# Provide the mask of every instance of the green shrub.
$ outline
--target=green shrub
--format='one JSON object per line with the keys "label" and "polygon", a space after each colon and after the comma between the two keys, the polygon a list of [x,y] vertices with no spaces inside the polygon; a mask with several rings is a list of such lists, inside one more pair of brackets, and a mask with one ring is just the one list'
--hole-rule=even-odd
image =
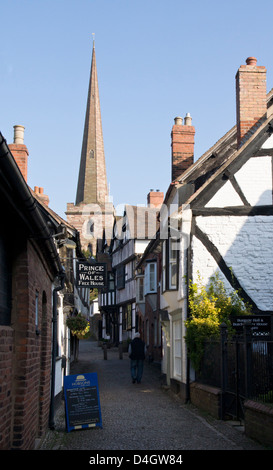
{"label": "green shrub", "polygon": [[229,333],[233,333],[231,319],[232,316],[247,314],[251,314],[250,307],[240,299],[238,291],[234,291],[228,294],[223,282],[219,278],[219,272],[216,275],[211,277],[207,288],[203,285],[200,274],[196,283],[190,282],[189,289],[189,303],[190,315],[186,322],[186,333],[185,338],[188,349],[189,355],[195,370],[199,370],[204,350],[204,340],[215,338],[220,338],[220,325],[224,322],[227,326]]}
{"label": "green shrub", "polygon": [[273,406],[273,390],[271,390],[266,393],[259,395],[258,399],[262,402],[268,404],[272,404]]}

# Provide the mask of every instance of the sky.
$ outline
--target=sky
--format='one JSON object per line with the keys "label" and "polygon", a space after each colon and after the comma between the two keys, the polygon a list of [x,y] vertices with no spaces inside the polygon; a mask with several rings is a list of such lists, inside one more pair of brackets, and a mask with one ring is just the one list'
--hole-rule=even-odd
{"label": "sky", "polygon": [[13,125],[25,125],[25,143],[29,150],[28,171],[28,184],[33,190],[35,186],[43,187],[50,200],[50,207],[65,219],[66,203],[75,201],[92,53],[92,41],[94,32],[107,175],[110,193],[118,213],[122,210],[124,204],[143,205],[151,188],[166,193],[171,181],[171,130],[176,116],[184,117],[190,112],[195,130],[195,161],[236,123],[235,76],[238,69],[250,55],[257,58],[257,64],[267,67],[267,92],[273,87],[273,37],[272,22],[273,0],[265,0],[259,4],[253,0],[231,0],[224,2],[209,0],[34,0],[0,0],[1,12],[0,47],[0,130],[9,144],[13,142]]}

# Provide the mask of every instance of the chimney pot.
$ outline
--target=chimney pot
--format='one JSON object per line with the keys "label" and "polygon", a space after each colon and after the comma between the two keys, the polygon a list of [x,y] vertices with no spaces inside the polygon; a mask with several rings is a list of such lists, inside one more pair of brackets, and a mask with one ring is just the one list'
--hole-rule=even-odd
{"label": "chimney pot", "polygon": [[247,65],[251,65],[255,66],[257,63],[257,59],[254,57],[249,57],[246,59],[246,63]]}
{"label": "chimney pot", "polygon": [[183,118],[181,117],[177,117],[174,119],[175,125],[183,125]]}
{"label": "chimney pot", "polygon": [[21,125],[15,125],[14,128],[14,144],[21,145],[25,144],[24,143],[24,133],[25,127]]}
{"label": "chimney pot", "polygon": [[42,202],[48,206],[49,206],[49,198],[48,196],[44,194],[44,187],[34,186],[34,191],[35,193]]}
{"label": "chimney pot", "polygon": [[192,120],[191,115],[190,117],[190,113],[187,113],[184,119],[184,124],[190,126],[191,126]]}

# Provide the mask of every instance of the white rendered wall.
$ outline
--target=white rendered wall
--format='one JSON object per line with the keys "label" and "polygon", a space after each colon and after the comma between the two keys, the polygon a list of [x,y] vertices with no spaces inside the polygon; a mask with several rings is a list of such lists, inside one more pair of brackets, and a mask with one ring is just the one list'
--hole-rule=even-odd
{"label": "white rendered wall", "polygon": [[226,181],[226,182],[222,187],[210,200],[206,205],[205,207],[219,207],[234,206],[238,206],[242,205],[242,201],[241,199],[231,184],[230,181]]}
{"label": "white rendered wall", "polygon": [[[264,157],[254,157],[248,160],[238,172],[234,176],[246,198],[248,202],[251,206],[258,205],[272,205],[272,157],[268,156]],[[243,202],[233,187],[230,181],[227,181],[222,187],[210,200],[206,205],[206,207],[215,207],[238,206],[243,205]]]}
{"label": "white rendered wall", "polygon": [[242,190],[247,200],[252,206],[257,205],[272,205],[272,157],[267,156],[265,157],[256,157],[250,159],[246,163],[235,175],[236,179]]}
{"label": "white rendered wall", "polygon": [[[273,291],[272,287],[273,271],[273,248],[272,244],[273,234],[273,216],[256,216],[250,217],[228,216],[214,216],[210,217],[196,217],[197,224],[203,232],[207,234],[209,238],[218,250],[228,266],[232,268],[235,275],[245,290],[261,310],[272,310],[273,300]],[[200,241],[193,237],[193,271],[195,280],[198,270],[206,283],[212,274],[218,269],[215,261]]]}

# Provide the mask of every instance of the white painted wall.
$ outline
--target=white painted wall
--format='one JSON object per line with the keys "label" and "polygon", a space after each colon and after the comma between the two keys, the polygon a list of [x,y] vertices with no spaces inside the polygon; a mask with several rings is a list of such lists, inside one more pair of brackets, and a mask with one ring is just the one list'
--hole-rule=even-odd
{"label": "white painted wall", "polygon": [[247,200],[252,206],[259,205],[272,205],[272,157],[266,156],[264,157],[254,157],[248,160],[246,163],[235,175],[237,181],[245,195]]}
{"label": "white painted wall", "polygon": [[[273,292],[272,288],[273,270],[273,216],[256,216],[250,217],[223,216],[219,217],[197,217],[197,224],[209,237],[209,238],[217,248],[228,266],[232,267],[234,273],[247,293],[256,303],[261,310],[272,310],[273,302]],[[202,276],[207,281],[217,268],[216,263],[200,241],[194,237],[193,244],[193,261],[194,277],[199,270]]]}
{"label": "white painted wall", "polygon": [[205,207],[217,207],[236,206],[240,206],[242,205],[242,201],[230,182],[231,181],[226,181],[226,183],[220,189],[210,200],[206,205]]}
{"label": "white painted wall", "polygon": [[[254,157],[248,160],[239,171],[235,173],[235,177],[249,204],[253,206],[258,205],[272,205],[272,157],[268,156],[264,157]],[[207,207],[243,206],[243,204],[241,199],[229,181],[227,181],[222,187],[211,199],[206,205]]]}

